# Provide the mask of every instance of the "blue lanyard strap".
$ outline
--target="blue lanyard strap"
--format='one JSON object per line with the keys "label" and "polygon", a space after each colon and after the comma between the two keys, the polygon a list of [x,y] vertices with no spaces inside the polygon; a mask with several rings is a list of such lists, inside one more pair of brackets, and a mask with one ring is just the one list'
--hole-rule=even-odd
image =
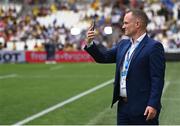
{"label": "blue lanyard strap", "polygon": [[131,54],[130,56],[131,46],[127,53],[127,55],[124,62],[125,67],[125,71],[127,71],[129,67],[131,61],[137,47],[138,47],[139,43],[140,42],[138,42],[135,47],[135,48]]}
{"label": "blue lanyard strap", "polygon": [[127,58],[125,60],[125,69],[128,69],[129,65],[135,51],[135,48],[131,55],[130,54],[130,50],[128,50],[127,54]]}

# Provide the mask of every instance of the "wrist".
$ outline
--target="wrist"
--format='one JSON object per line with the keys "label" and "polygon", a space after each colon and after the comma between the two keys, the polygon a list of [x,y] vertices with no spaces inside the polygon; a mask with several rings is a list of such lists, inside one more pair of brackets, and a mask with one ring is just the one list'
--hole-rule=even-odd
{"label": "wrist", "polygon": [[87,43],[87,47],[91,47],[92,46],[94,42],[92,41]]}

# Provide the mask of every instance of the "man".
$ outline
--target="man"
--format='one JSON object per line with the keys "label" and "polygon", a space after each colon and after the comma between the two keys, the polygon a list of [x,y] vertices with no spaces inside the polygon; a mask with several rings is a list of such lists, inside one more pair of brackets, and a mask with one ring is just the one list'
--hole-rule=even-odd
{"label": "man", "polygon": [[103,50],[98,48],[98,46],[92,41],[95,36],[95,31],[92,30],[94,26],[91,26],[87,33],[87,46],[85,46],[85,50],[94,58],[96,62],[103,63],[116,63],[116,71],[114,85],[114,89],[112,105],[118,100],[117,120],[117,124],[120,125],[142,124],[145,125],[158,125],[159,123],[158,119],[161,107],[161,97],[164,84],[165,68],[165,62],[164,51],[163,47],[161,43],[154,40],[149,37],[146,32],[146,27],[148,23],[148,19],[146,15],[143,11],[136,9],[126,12],[123,22],[123,27],[126,36],[131,38],[127,40],[121,40],[117,46],[111,49]]}
{"label": "man", "polygon": [[52,39],[51,39],[47,40],[47,41],[44,45],[46,53],[46,63],[49,64],[49,63],[56,64],[55,58],[56,48],[55,41]]}

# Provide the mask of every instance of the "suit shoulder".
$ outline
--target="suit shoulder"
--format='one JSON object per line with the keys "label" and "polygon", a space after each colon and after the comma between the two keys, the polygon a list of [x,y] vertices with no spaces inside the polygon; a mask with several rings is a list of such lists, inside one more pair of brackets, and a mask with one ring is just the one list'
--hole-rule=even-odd
{"label": "suit shoulder", "polygon": [[150,38],[148,44],[149,42],[149,47],[153,48],[154,49],[164,50],[163,44],[159,41],[153,40],[155,39]]}
{"label": "suit shoulder", "polygon": [[130,40],[128,39],[123,39],[119,40],[117,44],[118,46],[126,44],[130,42]]}
{"label": "suit shoulder", "polygon": [[153,46],[156,46],[154,45],[158,46],[157,45],[162,46],[163,46],[161,42],[153,39],[151,38],[149,38],[149,44]]}

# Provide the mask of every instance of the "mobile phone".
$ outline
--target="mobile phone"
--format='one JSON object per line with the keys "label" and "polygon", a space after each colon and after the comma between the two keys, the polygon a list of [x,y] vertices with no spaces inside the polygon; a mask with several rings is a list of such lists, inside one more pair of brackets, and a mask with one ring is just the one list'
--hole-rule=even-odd
{"label": "mobile phone", "polygon": [[91,30],[94,31],[96,26],[96,22],[94,18],[93,21],[93,25]]}

